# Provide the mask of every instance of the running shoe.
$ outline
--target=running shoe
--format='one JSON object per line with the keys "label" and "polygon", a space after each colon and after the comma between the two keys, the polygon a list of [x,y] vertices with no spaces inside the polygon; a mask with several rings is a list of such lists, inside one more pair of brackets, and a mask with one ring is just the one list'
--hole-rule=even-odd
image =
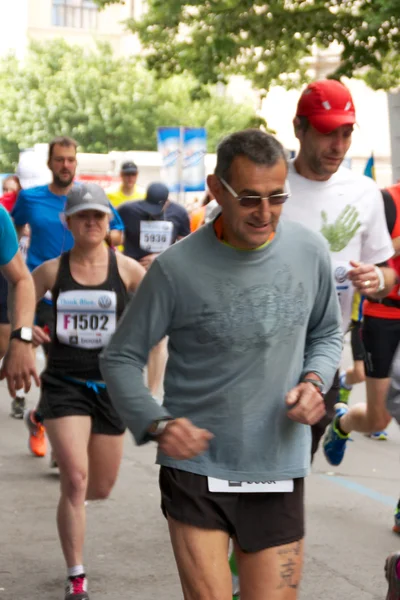
{"label": "running shoe", "polygon": [[29,440],[28,445],[33,455],[40,457],[45,457],[47,450],[47,442],[45,432],[45,427],[41,423],[36,421],[35,416],[35,411],[30,410],[25,413],[25,422],[29,431]]}
{"label": "running shoe", "polygon": [[400,559],[400,553],[398,552],[392,554],[387,557],[385,564],[385,574],[388,584],[388,590],[386,600],[400,600],[400,580],[397,574],[397,564]]}
{"label": "running shoe", "polygon": [[388,437],[388,435],[387,431],[383,430],[384,431],[375,432],[367,435],[368,438],[379,441],[387,441]]}
{"label": "running shoe", "polygon": [[346,448],[346,444],[349,439],[349,434],[344,434],[339,431],[337,427],[337,420],[348,412],[348,408],[346,404],[339,403],[335,405],[335,416],[328,428],[323,441],[323,448],[326,459],[332,466],[337,466],[342,462]]}
{"label": "running shoe", "polygon": [[89,600],[89,596],[87,592],[87,579],[85,575],[86,574],[82,574],[74,577],[68,577],[66,583],[65,596],[65,600]]}
{"label": "running shoe", "polygon": [[17,397],[12,400],[11,407],[11,416],[14,418],[19,419],[23,419],[25,410],[25,398],[23,397]]}
{"label": "running shoe", "polygon": [[396,510],[394,516],[394,522],[393,529],[392,527],[393,532],[400,534],[400,508],[396,506]]}

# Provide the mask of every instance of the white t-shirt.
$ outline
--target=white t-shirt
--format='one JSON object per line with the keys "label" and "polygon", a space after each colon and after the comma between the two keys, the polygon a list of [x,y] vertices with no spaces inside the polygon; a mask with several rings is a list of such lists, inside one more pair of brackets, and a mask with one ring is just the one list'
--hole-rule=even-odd
{"label": "white t-shirt", "polygon": [[290,162],[288,178],[292,195],[283,206],[283,218],[298,222],[325,237],[330,248],[334,273],[343,319],[343,330],[346,331],[350,320],[353,291],[353,287],[347,277],[347,271],[351,268],[350,260],[373,264],[378,264],[386,261],[394,254],[392,242],[388,232],[381,193],[375,182],[370,178],[356,174],[343,166],[328,180],[323,182],[310,180],[298,174],[292,162]]}

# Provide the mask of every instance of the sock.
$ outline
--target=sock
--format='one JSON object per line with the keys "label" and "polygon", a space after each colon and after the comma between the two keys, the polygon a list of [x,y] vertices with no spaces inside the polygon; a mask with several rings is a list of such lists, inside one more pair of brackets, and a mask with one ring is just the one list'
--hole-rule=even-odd
{"label": "sock", "polygon": [[68,575],[68,577],[76,577],[85,573],[83,565],[77,565],[67,569]]}
{"label": "sock", "polygon": [[335,426],[337,430],[338,430],[340,434],[344,436],[348,436],[349,434],[343,431],[340,426],[340,417],[337,417],[335,420]]}
{"label": "sock", "polygon": [[37,410],[33,410],[31,416],[32,420],[37,424],[39,424],[43,422],[43,420],[41,416],[38,412]]}
{"label": "sock", "polygon": [[398,560],[396,566],[396,574],[398,579],[400,579],[400,560]]}
{"label": "sock", "polygon": [[16,398],[22,399],[25,398],[25,392],[23,388],[16,390]]}
{"label": "sock", "polygon": [[349,391],[352,390],[353,386],[347,383],[346,380],[346,372],[342,372],[340,375],[340,386],[345,389]]}

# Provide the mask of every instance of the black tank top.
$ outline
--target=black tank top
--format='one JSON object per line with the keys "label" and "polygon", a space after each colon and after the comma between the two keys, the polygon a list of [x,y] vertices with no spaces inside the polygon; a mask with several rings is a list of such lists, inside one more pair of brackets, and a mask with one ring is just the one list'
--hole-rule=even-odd
{"label": "black tank top", "polygon": [[116,256],[113,250],[109,249],[109,260],[107,277],[104,282],[96,286],[84,286],[75,281],[71,274],[69,262],[70,256],[69,251],[61,255],[59,268],[55,284],[52,290],[53,306],[55,321],[54,333],[49,352],[47,370],[58,376],[66,375],[87,380],[102,380],[99,368],[98,357],[103,348],[107,344],[115,330],[117,322],[121,316],[129,300],[128,293],[119,273]]}

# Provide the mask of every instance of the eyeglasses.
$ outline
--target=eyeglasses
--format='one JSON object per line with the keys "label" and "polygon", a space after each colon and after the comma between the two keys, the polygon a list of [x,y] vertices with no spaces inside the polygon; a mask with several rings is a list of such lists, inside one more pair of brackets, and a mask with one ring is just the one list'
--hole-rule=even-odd
{"label": "eyeglasses", "polygon": [[270,205],[274,206],[283,204],[291,196],[290,192],[289,185],[287,181],[285,183],[285,192],[272,194],[268,196],[264,197],[257,195],[247,195],[239,196],[227,182],[223,178],[219,177],[222,184],[233,197],[238,200],[241,207],[248,208],[254,208],[260,205],[263,200],[269,200]]}

